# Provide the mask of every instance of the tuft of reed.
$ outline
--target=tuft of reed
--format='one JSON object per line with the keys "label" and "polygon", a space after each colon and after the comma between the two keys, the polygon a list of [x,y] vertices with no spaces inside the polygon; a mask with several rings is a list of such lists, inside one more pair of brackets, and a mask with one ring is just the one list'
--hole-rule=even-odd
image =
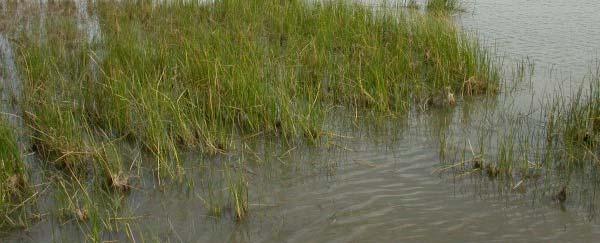
{"label": "tuft of reed", "polygon": [[[546,142],[550,148],[563,151],[563,157],[567,158],[566,162],[571,163],[578,163],[586,161],[592,161],[599,162],[600,148],[600,65],[594,72],[590,73],[590,77],[586,82],[589,86],[580,88],[579,91],[571,96],[563,96],[555,97],[551,104],[544,107],[545,119],[545,137]],[[572,165],[564,165],[569,168]]]}
{"label": "tuft of reed", "polygon": [[436,13],[448,13],[460,11],[464,11],[459,0],[428,0],[427,3],[426,8],[429,12]]}
{"label": "tuft of reed", "polygon": [[248,199],[248,184],[244,170],[245,169],[244,164],[240,162],[237,166],[238,170],[236,171],[231,171],[231,169],[225,169],[229,193],[230,205],[234,213],[236,221],[242,221],[246,218],[249,208]]}
{"label": "tuft of reed", "polygon": [[[106,236],[107,232],[114,232],[126,229],[133,223],[135,217],[131,217],[123,208],[124,204],[124,197],[119,193],[111,193],[93,184],[79,179],[75,177],[56,175],[50,182],[53,188],[54,209],[50,213],[58,219],[59,223],[80,230],[82,234],[82,240],[96,242],[106,240]],[[133,239],[131,234],[126,235],[130,241]]]}
{"label": "tuft of reed", "polygon": [[[600,70],[597,65],[595,72],[591,72],[589,79],[583,81],[590,86],[583,86],[574,94],[568,95],[556,94],[537,110],[531,111],[528,115],[516,114],[509,110],[506,114],[500,110],[495,110],[490,114],[482,114],[481,120],[471,121],[472,124],[465,124],[462,139],[471,137],[475,130],[479,149],[474,149],[469,140],[461,146],[447,137],[450,132],[443,130],[437,134],[440,146],[440,160],[453,163],[436,170],[436,172],[453,171],[461,175],[468,175],[480,172],[493,180],[504,183],[509,190],[525,193],[527,184],[547,183],[546,193],[552,193],[559,202],[565,201],[565,188],[573,188],[568,185],[574,181],[581,183],[584,189],[598,175],[589,171],[596,171],[600,162],[600,131],[599,127],[600,113]],[[521,70],[515,78],[523,78],[527,72]],[[587,178],[581,180],[574,175]],[[539,119],[533,116],[539,114]]]}
{"label": "tuft of reed", "polygon": [[196,195],[201,201],[209,215],[214,218],[220,218],[225,215],[229,215],[238,222],[242,222],[248,217],[249,209],[249,195],[248,188],[249,186],[246,172],[247,168],[242,160],[234,161],[228,160],[219,165],[214,164],[207,166],[206,170],[209,174],[205,175],[206,179],[201,181],[203,186],[202,191],[204,191],[203,196]]}
{"label": "tuft of reed", "polygon": [[563,112],[563,116],[557,119],[561,119],[557,122],[562,125],[562,132],[565,144],[572,144],[585,147],[594,152],[598,152],[597,149],[600,144],[600,73],[599,71],[589,84],[587,95],[583,95],[581,90],[572,101],[566,105],[566,111]]}
{"label": "tuft of reed", "polygon": [[404,0],[404,3],[403,3],[406,8],[411,9],[419,9],[420,7],[416,0]]}
{"label": "tuft of reed", "polygon": [[2,118],[0,121],[0,216],[3,220],[0,220],[0,232],[8,228],[21,227],[27,227],[29,219],[28,216],[30,200],[32,195],[27,176],[24,162],[17,141],[13,132],[13,128]]}

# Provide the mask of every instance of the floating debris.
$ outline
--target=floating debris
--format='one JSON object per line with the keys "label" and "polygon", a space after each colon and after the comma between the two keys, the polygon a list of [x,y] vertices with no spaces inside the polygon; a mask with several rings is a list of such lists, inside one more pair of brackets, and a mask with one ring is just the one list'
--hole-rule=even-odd
{"label": "floating debris", "polygon": [[111,175],[109,179],[111,187],[117,191],[124,193],[128,192],[132,187],[130,183],[130,179],[131,177],[127,174],[121,172],[116,175]]}
{"label": "floating debris", "polygon": [[80,221],[84,222],[88,220],[89,218],[88,211],[85,209],[81,209],[79,208],[75,210],[75,212],[76,218]]}

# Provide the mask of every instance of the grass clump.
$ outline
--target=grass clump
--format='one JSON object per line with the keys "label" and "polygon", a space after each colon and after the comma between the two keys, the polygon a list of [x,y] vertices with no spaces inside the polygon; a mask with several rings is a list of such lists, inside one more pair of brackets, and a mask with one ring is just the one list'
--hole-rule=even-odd
{"label": "grass clump", "polygon": [[16,139],[10,126],[2,119],[0,122],[0,208],[0,231],[13,227],[25,226],[27,223],[27,210],[26,199],[30,196],[24,162]]}
{"label": "grass clump", "polygon": [[587,92],[582,89],[572,98],[568,101],[561,100],[556,102],[553,107],[549,108],[547,139],[551,142],[558,143],[569,150],[583,148],[589,152],[595,153],[597,157],[600,152],[598,149],[600,144],[600,91],[598,87],[600,87],[600,72],[597,72],[592,78]]}
{"label": "grass clump", "polygon": [[590,87],[581,87],[578,92],[571,95],[556,95],[546,104],[526,115],[505,114],[501,111],[492,111],[492,114],[484,113],[481,118],[470,122],[461,139],[472,137],[474,130],[478,139],[477,150],[471,145],[471,141],[467,140],[454,151],[455,141],[448,141],[446,131],[440,132],[440,158],[443,163],[449,162],[453,163],[436,170],[437,172],[452,171],[464,176],[475,172],[483,172],[488,178],[503,182],[512,191],[525,191],[525,184],[538,185],[543,182],[553,194],[553,200],[561,202],[565,201],[566,188],[580,177],[584,178],[582,187],[588,186],[597,176],[596,172],[600,163],[600,91],[600,72],[597,68],[585,81]]}
{"label": "grass clump", "polygon": [[[226,170],[226,174],[231,207],[235,215],[236,220],[240,221],[244,220],[247,216],[249,206],[248,203],[248,187],[246,177],[244,173],[240,171],[233,172],[230,170]],[[243,163],[238,163],[240,166],[239,170],[243,170]]]}
{"label": "grass clump", "polygon": [[418,9],[420,8],[419,5],[416,0],[405,0],[404,2],[404,6],[408,8],[409,9]]}
{"label": "grass clump", "polygon": [[387,114],[405,114],[414,104],[431,104],[439,98],[452,94],[473,95],[497,92],[499,74],[488,53],[446,19],[420,14],[376,13],[365,6],[338,1],[316,4],[300,1],[256,1],[226,0],[208,4],[186,2],[158,5],[145,1],[112,3],[98,3],[97,9],[104,39],[97,43],[83,42],[72,19],[58,17],[47,21],[48,28],[47,44],[41,45],[24,35],[20,53],[26,90],[34,95],[25,97],[29,116],[27,122],[35,133],[35,143],[47,160],[70,166],[92,158],[89,139],[105,133],[109,138],[122,137],[140,144],[157,158],[157,168],[165,175],[176,175],[180,148],[199,148],[209,155],[232,149],[232,138],[239,135],[268,134],[284,137],[288,142],[303,137],[316,143],[323,134],[323,121],[330,107],[339,105]]}
{"label": "grass clump", "polygon": [[[23,83],[22,109],[24,122],[37,155],[54,168],[60,168],[57,201],[67,221],[90,222],[86,230],[91,239],[97,239],[102,231],[111,226],[102,207],[118,208],[116,202],[132,189],[133,168],[142,169],[126,159],[123,147],[134,147],[143,153],[144,160],[158,178],[168,177],[176,179],[182,174],[180,156],[185,149],[201,150],[204,154],[213,155],[233,150],[236,138],[264,134],[280,137],[286,143],[305,142],[318,143],[326,132],[324,122],[333,106],[344,106],[352,110],[402,116],[417,106],[444,105],[446,97],[465,96],[495,93],[498,89],[499,73],[487,51],[447,19],[417,12],[409,13],[374,12],[366,6],[337,1],[317,4],[304,1],[255,1],[225,0],[209,4],[175,1],[170,4],[156,5],[149,1],[98,2],[94,9],[98,16],[102,39],[90,42],[81,31],[74,4],[51,3],[52,9],[61,9],[60,14],[49,15],[44,24],[45,35],[17,35],[17,58]],[[241,171],[227,170],[222,175],[225,185],[211,185],[204,204],[215,217],[228,212],[240,222],[249,216],[248,177]],[[2,173],[17,173],[3,167]],[[3,174],[3,182],[13,175]]]}
{"label": "grass clump", "polygon": [[31,134],[31,142],[36,153],[44,161],[53,167],[61,170],[72,176],[87,176],[91,172],[99,172],[102,178],[106,178],[107,183],[123,189],[123,176],[121,170],[121,156],[115,153],[114,139],[103,130],[97,128],[86,111],[88,106],[94,106],[95,102],[90,98],[92,83],[96,77],[95,64],[91,58],[93,47],[79,39],[75,22],[67,15],[51,19],[47,24],[58,29],[54,32],[49,32],[46,36],[48,43],[42,45],[35,36],[31,38],[25,35],[19,36],[22,41],[19,47],[24,58],[20,64],[25,90],[29,95],[23,96],[24,121]]}
{"label": "grass clump", "polygon": [[462,11],[463,9],[461,5],[459,0],[428,0],[426,7],[427,10],[434,13],[447,13],[451,12]]}

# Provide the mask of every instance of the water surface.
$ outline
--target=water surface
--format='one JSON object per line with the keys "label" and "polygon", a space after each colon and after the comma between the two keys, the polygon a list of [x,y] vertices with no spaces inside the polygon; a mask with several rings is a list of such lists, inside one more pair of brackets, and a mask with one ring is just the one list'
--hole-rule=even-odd
{"label": "water surface", "polygon": [[[593,241],[600,238],[600,222],[596,219],[597,209],[598,176],[595,168],[583,174],[575,174],[570,187],[574,191],[564,205],[555,204],[546,192],[560,183],[556,181],[530,181],[524,191],[508,190],[505,181],[493,181],[484,176],[442,174],[434,173],[440,164],[438,140],[435,135],[441,130],[463,129],[492,107],[484,105],[485,101],[464,101],[454,110],[435,110],[402,119],[392,119],[377,125],[367,121],[354,123],[351,115],[337,115],[331,129],[346,138],[335,139],[322,147],[303,146],[283,147],[277,139],[246,142],[243,158],[246,163],[250,202],[250,217],[238,224],[229,213],[217,218],[206,211],[206,183],[219,176],[219,171],[191,169],[188,175],[195,186],[173,186],[163,190],[157,190],[151,176],[122,201],[121,215],[132,218],[131,231],[136,240],[200,242],[323,242],[492,241]],[[465,30],[474,33],[495,50],[509,68],[524,58],[530,58],[537,65],[531,84],[509,98],[501,95],[496,103],[505,104],[527,111],[546,95],[561,91],[576,90],[581,79],[586,76],[600,48],[600,2],[592,0],[574,2],[566,0],[499,1],[495,0],[469,0],[465,5],[466,12],[455,17]],[[78,225],[49,218],[34,225],[26,231],[16,232],[4,240],[42,242],[84,240]],[[97,19],[87,11],[79,11],[78,16],[80,27],[89,42],[101,37]],[[187,159],[189,167],[204,163],[226,162],[235,158],[206,158],[191,153]],[[102,234],[104,240],[126,240],[129,233],[116,230]],[[79,2],[80,10],[88,5]]]}

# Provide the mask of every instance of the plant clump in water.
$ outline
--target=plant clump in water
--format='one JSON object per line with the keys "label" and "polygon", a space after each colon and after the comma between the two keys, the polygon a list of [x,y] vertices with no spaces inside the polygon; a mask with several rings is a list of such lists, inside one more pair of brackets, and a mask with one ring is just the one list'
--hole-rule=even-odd
{"label": "plant clump in water", "polygon": [[[454,92],[464,95],[496,93],[499,77],[488,53],[446,19],[433,17],[426,14],[374,13],[367,7],[338,1],[314,5],[303,1],[252,1],[227,0],[209,4],[182,3],[153,6],[145,2],[100,3],[97,10],[104,38],[97,53],[84,42],[66,38],[78,29],[66,20],[54,21],[63,27],[56,33],[48,33],[48,45],[40,46],[25,38],[20,54],[26,88],[32,94],[25,99],[30,116],[26,120],[36,133],[34,142],[45,159],[70,168],[93,157],[92,144],[87,139],[99,131],[140,141],[145,149],[156,156],[163,175],[175,175],[173,160],[177,164],[177,147],[200,148],[210,155],[230,150],[232,134],[272,134],[292,140],[303,136],[309,141],[318,142],[324,133],[322,124],[328,108],[337,105],[394,114],[405,114],[414,103],[441,98],[441,105],[456,104]],[[92,71],[91,65],[99,66],[98,78]]]}
{"label": "plant clump in water", "polygon": [[426,9],[431,12],[436,13],[449,13],[458,11],[462,11],[463,9],[459,0],[428,0],[427,2]]}
{"label": "plant clump in water", "polygon": [[24,164],[21,153],[11,127],[2,119],[0,119],[0,209],[0,231],[6,228],[26,226],[27,225],[29,210],[27,199],[31,196]]}
{"label": "plant clump in water", "polygon": [[[56,171],[57,200],[68,219],[90,222],[93,227],[111,224],[97,218],[110,209],[112,197],[121,198],[130,190],[133,166],[127,163],[120,144],[138,149],[150,163],[143,164],[152,168],[159,185],[164,178],[177,179],[184,173],[180,159],[182,150],[193,149],[210,156],[235,151],[235,138],[264,134],[280,138],[285,143],[305,142],[316,144],[328,137],[324,122],[332,107],[342,106],[367,113],[404,116],[417,105],[429,106],[431,100],[440,100],[438,106],[452,106],[463,96],[494,94],[498,91],[499,73],[490,55],[476,40],[465,34],[448,19],[422,13],[374,12],[367,6],[338,1],[315,4],[307,1],[255,1],[225,0],[207,4],[191,1],[157,5],[147,1],[98,2],[94,7],[94,19],[98,19],[102,35],[82,33],[81,17],[83,5],[49,1],[47,9],[57,9],[60,14],[48,15],[44,22],[45,35],[16,34],[16,58],[23,83],[23,119],[36,154]],[[248,216],[248,182],[243,174],[227,172],[224,199],[207,197],[206,204],[216,216],[227,206],[239,221]],[[5,184],[15,189],[26,176],[3,168]]]}

